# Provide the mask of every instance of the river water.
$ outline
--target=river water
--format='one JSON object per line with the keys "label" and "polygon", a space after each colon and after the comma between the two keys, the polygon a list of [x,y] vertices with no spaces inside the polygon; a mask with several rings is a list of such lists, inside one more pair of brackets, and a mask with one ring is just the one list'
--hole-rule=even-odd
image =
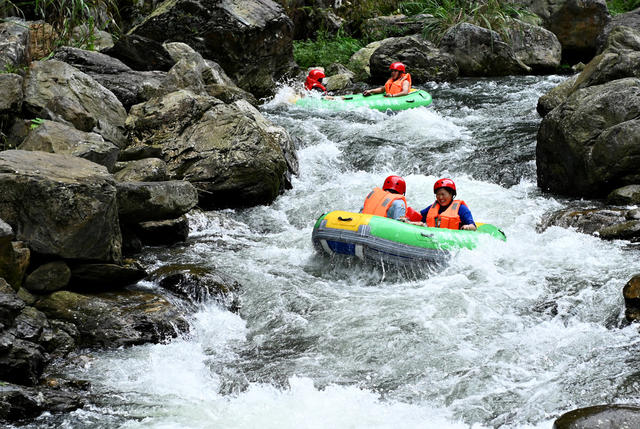
{"label": "river water", "polygon": [[[539,233],[535,230],[544,214],[576,203],[540,193],[535,182],[535,138],[540,119],[535,110],[537,98],[564,79],[558,76],[468,80],[424,87],[433,94],[434,105],[389,116],[373,111],[337,112],[300,110],[283,101],[291,96],[291,88],[282,88],[274,100],[263,106],[264,115],[299,138],[300,175],[294,178],[293,187],[269,206],[193,214],[190,218],[192,233],[187,245],[172,250],[150,249],[142,258],[151,268],[176,261],[212,266],[235,276],[243,286],[241,315],[229,313],[212,304],[203,305],[192,318],[192,333],[169,343],[87,354],[67,370],[70,376],[91,381],[95,402],[84,409],[60,416],[41,416],[32,427],[217,428],[550,428],[557,415],[580,406],[638,401],[640,394],[640,336],[635,326],[624,326],[621,288],[637,268],[639,251],[626,248],[624,242],[608,242],[556,226]],[[446,267],[412,271],[332,261],[315,254],[309,237],[316,217],[332,209],[358,210],[366,194],[389,174],[402,174],[408,183],[407,200],[418,210],[433,201],[432,183],[441,176],[452,177],[477,220],[500,225],[507,235],[508,242],[484,242],[478,250],[457,252]]]}

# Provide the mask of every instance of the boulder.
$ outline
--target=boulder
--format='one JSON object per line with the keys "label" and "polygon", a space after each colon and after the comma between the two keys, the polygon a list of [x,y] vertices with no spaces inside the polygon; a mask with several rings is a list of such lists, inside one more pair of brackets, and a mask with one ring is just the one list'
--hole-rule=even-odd
{"label": "boulder", "polygon": [[13,286],[16,291],[19,288],[21,280],[16,283],[16,264],[16,257],[13,249],[12,242],[14,236],[13,229],[7,223],[0,219],[0,278],[9,282],[9,284]]}
{"label": "boulder", "polygon": [[118,59],[133,69],[140,71],[168,71],[175,63],[161,42],[165,40],[155,40],[135,34],[128,34],[120,37],[113,47],[103,51],[105,54]]}
{"label": "boulder", "polygon": [[70,155],[91,161],[106,167],[108,171],[112,171],[118,157],[119,149],[114,144],[104,140],[101,135],[91,132],[84,132],[62,123],[44,120],[31,128],[27,136],[18,149],[28,151],[38,151]]}
{"label": "boulder", "polygon": [[343,90],[352,85],[352,81],[353,73],[341,73],[328,76],[323,81],[324,85],[328,91],[336,91]]}
{"label": "boulder", "polygon": [[14,322],[15,332],[16,338],[32,342],[38,342],[41,335],[45,328],[49,326],[47,318],[44,314],[33,307],[27,305],[16,318]]}
{"label": "boulder", "polygon": [[13,112],[14,113],[20,111],[22,104],[23,97],[22,84],[23,79],[20,75],[9,73],[2,73],[0,76],[0,93],[2,96],[0,99],[0,114]]}
{"label": "boulder", "polygon": [[640,117],[640,78],[626,78],[595,86],[588,87],[574,92],[568,99],[545,116],[538,131],[536,153],[538,184],[543,190],[575,196],[594,197],[603,197],[617,187],[640,183],[640,119],[634,119]]}
{"label": "boulder", "polygon": [[[127,120],[127,126],[134,144],[146,144],[163,147],[163,160],[168,164],[170,177],[189,181],[195,185],[199,192],[199,203],[207,207],[235,207],[269,203],[286,187],[288,167],[297,163],[292,140],[284,130],[269,123],[249,103],[242,100],[227,105],[212,97],[195,95],[190,92],[181,90],[133,107]],[[164,218],[176,218],[176,214]]]}
{"label": "boulder", "polygon": [[220,100],[227,104],[230,104],[239,100],[244,100],[257,107],[259,104],[258,100],[250,93],[241,89],[241,88],[235,86],[229,86],[217,84],[209,84],[204,88],[207,94]]}
{"label": "boulder", "polygon": [[[120,151],[118,160],[122,162],[141,160],[148,158],[162,158],[162,148],[160,145],[152,146],[154,145],[138,144],[134,144]],[[119,171],[127,165],[121,165],[118,169],[118,164],[115,169]]]}
{"label": "boulder", "polygon": [[[130,31],[129,35],[147,38],[160,42],[172,41],[186,43],[206,58],[217,62],[239,86],[259,97],[263,97],[272,94],[275,89],[275,82],[293,69],[293,25],[280,6],[271,0],[240,0],[232,2],[213,0],[203,0],[196,2],[189,0],[167,0],[156,9],[145,20]],[[140,57],[144,58],[144,51]]]}
{"label": "boulder", "polygon": [[370,40],[380,40],[391,37],[400,37],[422,33],[425,26],[428,26],[438,21],[431,14],[421,14],[408,17],[402,14],[396,14],[398,15],[380,16],[368,19],[363,22],[361,31]]}
{"label": "boulder", "polygon": [[157,221],[140,222],[135,229],[138,237],[144,244],[151,245],[169,245],[186,241],[189,233],[189,223],[186,216],[182,216],[176,219],[172,219]]}
{"label": "boulder", "polygon": [[176,180],[175,181],[153,182],[122,182],[117,184],[118,213],[123,223],[133,223],[156,220],[173,219],[186,213],[198,203],[198,193],[192,184],[186,181]]}
{"label": "boulder", "polygon": [[76,349],[76,340],[80,335],[78,330],[74,324],[57,320],[49,320],[49,326],[45,327],[40,335],[39,342],[52,357],[63,357]]}
{"label": "boulder", "polygon": [[177,42],[164,43],[164,46],[176,64],[182,60],[185,60],[194,64],[194,68],[198,69],[202,80],[204,84],[214,84],[237,88],[235,83],[224,71],[221,66],[214,61],[204,59],[200,54],[185,43]]}
{"label": "boulder", "polygon": [[297,0],[293,1],[285,0],[277,0],[286,10],[287,14],[293,23],[294,30],[293,39],[300,40],[316,39],[319,30],[323,30],[330,35],[335,35],[344,25],[345,20],[336,15],[332,9],[334,6],[334,2],[325,0]]}
{"label": "boulder", "polygon": [[71,65],[82,72],[88,74],[116,74],[133,71],[132,69],[121,61],[111,56],[99,52],[86,50],[68,46],[64,46],[57,49],[54,54],[53,59],[61,61]]}
{"label": "boulder", "polygon": [[598,37],[611,19],[605,0],[518,0],[543,19],[542,20],[543,26],[555,34],[562,45],[563,60],[572,63],[589,60],[595,55]]}
{"label": "boulder", "polygon": [[446,31],[440,43],[440,48],[454,56],[457,65],[461,76],[499,76],[523,74],[530,72],[530,68],[518,60],[511,47],[505,43],[497,32],[468,23],[464,22],[455,25]]}
{"label": "boulder", "polygon": [[640,220],[631,220],[599,229],[598,234],[602,239],[609,240],[634,240],[640,238]]}
{"label": "boulder", "polygon": [[601,405],[577,409],[566,413],[559,417],[553,424],[553,429],[558,429],[615,428],[627,428],[640,427],[640,407],[635,405],[623,404],[614,404],[610,405]]}
{"label": "boulder", "polygon": [[545,73],[554,72],[560,66],[562,49],[560,43],[555,35],[542,27],[516,20],[514,25],[509,27],[508,32],[510,43],[516,58],[521,62],[531,68],[531,71],[535,73]]}
{"label": "boulder", "polygon": [[71,286],[77,291],[90,293],[107,289],[119,289],[129,285],[132,285],[145,278],[147,274],[143,267],[137,261],[131,260],[126,260],[124,264],[120,265],[116,264],[81,264],[73,265],[71,272]]}
{"label": "boulder", "polygon": [[18,423],[33,419],[44,412],[51,412],[55,413],[70,412],[83,406],[85,402],[81,394],[65,390],[51,389],[41,387],[35,388],[20,386],[14,384],[2,383],[0,386],[0,421],[18,422]]}
{"label": "boulder", "polygon": [[69,259],[116,261],[121,258],[121,238],[117,215],[116,192],[115,183],[105,167],[80,158],[64,155],[14,150],[0,152],[0,217],[12,226],[18,239],[28,244],[29,248],[38,253]]}
{"label": "boulder", "polygon": [[124,127],[126,116],[126,111],[118,99],[109,91],[88,75],[63,62],[55,60],[51,60],[43,62],[33,62],[25,78],[25,96],[23,106],[28,112],[36,117],[70,123],[78,130],[98,133],[106,140],[111,142],[120,147],[125,144]]}
{"label": "boulder", "polygon": [[623,295],[625,303],[625,317],[630,322],[637,321],[635,322],[640,322],[640,273],[632,277],[625,285],[623,288]]}
{"label": "boulder", "polygon": [[555,108],[564,102],[573,91],[573,88],[579,75],[576,74],[568,78],[559,85],[555,87],[545,95],[539,98],[537,105],[537,112],[543,117],[545,116]]}
{"label": "boulder", "polygon": [[453,56],[440,51],[435,45],[419,36],[407,36],[390,38],[383,40],[380,45],[373,53],[370,58],[371,81],[384,83],[389,77],[389,65],[396,61],[401,61],[407,66],[407,72],[411,75],[413,84],[420,84],[430,81],[454,81],[458,75],[458,67]]}
{"label": "boulder", "polygon": [[193,264],[171,264],[159,268],[151,274],[150,279],[163,288],[182,298],[198,303],[214,300],[222,304],[231,311],[237,311],[240,306],[238,295],[242,286],[233,278],[214,269]]}
{"label": "boulder", "polygon": [[614,205],[640,205],[640,185],[629,185],[624,187],[613,190],[607,197],[607,203]]}
{"label": "boulder", "polygon": [[139,160],[124,162],[122,168],[115,173],[114,176],[115,180],[121,182],[153,182],[166,181],[168,178],[167,164],[163,160],[155,158],[148,158]]}
{"label": "boulder", "polygon": [[106,347],[117,347],[148,343],[156,343],[177,335],[188,330],[188,324],[181,313],[165,299],[151,293],[131,290],[108,292],[89,295],[65,291],[59,291],[41,299],[36,303],[36,307],[51,319],[56,319],[74,324],[79,331],[78,346],[87,347],[99,346]]}
{"label": "boulder", "polygon": [[31,292],[42,293],[53,292],[65,288],[69,283],[71,276],[71,272],[65,261],[55,261],[40,266],[28,275],[24,284],[24,287]]}
{"label": "boulder", "polygon": [[628,211],[621,209],[587,209],[571,208],[558,211],[545,216],[539,228],[540,232],[552,226],[557,226],[565,228],[574,228],[580,232],[592,235],[598,235],[601,229],[624,223],[627,219],[626,215]]}
{"label": "boulder", "polygon": [[35,343],[17,338],[14,330],[0,332],[0,380],[8,381],[14,383],[29,385],[35,384],[41,375],[45,363],[44,350],[42,347]]}
{"label": "boulder", "polygon": [[370,43],[356,52],[350,57],[349,64],[349,69],[355,73],[357,79],[361,80],[365,80],[371,76],[370,63],[370,59],[374,52],[381,46],[382,42],[380,41],[376,41],[371,43]]}
{"label": "boulder", "polygon": [[606,24],[602,32],[598,36],[596,40],[596,47],[599,54],[605,49],[609,35],[613,29],[619,26],[623,26],[631,28],[640,28],[640,7],[629,12],[613,16],[611,20]]}
{"label": "boulder", "polygon": [[0,278],[0,326],[0,332],[3,329],[12,325],[15,319],[25,307],[25,303],[18,297],[15,291],[4,279]]}
{"label": "boulder", "polygon": [[30,60],[29,53],[29,28],[24,21],[13,18],[0,22],[0,71],[10,71],[18,69],[21,66],[28,64]]}
{"label": "boulder", "polygon": [[6,278],[15,289],[21,286],[31,261],[31,250],[22,242],[18,241],[11,243],[13,250],[13,264],[10,270],[4,273],[8,276]]}

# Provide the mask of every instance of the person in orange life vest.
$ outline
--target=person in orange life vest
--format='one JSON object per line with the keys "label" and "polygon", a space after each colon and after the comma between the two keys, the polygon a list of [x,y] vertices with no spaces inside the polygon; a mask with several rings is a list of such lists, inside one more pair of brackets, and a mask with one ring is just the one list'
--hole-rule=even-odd
{"label": "person in orange life vest", "polygon": [[453,200],[457,193],[455,183],[450,178],[443,178],[436,181],[434,185],[434,192],[436,196],[436,201],[430,206],[420,211],[421,218],[419,222],[415,222],[419,218],[413,213],[407,217],[411,223],[431,227],[436,227],[452,229],[458,229],[475,231],[477,228],[470,211],[465,202],[461,200]]}
{"label": "person in orange life vest", "polygon": [[403,217],[408,213],[415,215],[415,213],[420,214],[408,206],[404,195],[406,191],[406,182],[401,176],[391,175],[385,179],[382,189],[376,187],[366,197],[363,207],[360,212],[364,214],[369,214],[396,219]]}
{"label": "person in orange life vest", "polygon": [[320,91],[324,93],[327,92],[326,88],[322,85],[322,81],[325,77],[324,72],[318,69],[314,69],[309,72],[306,78],[305,83],[305,88],[310,91]]}
{"label": "person in orange life vest", "polygon": [[397,97],[407,95],[411,89],[411,77],[409,73],[406,73],[406,69],[404,64],[400,62],[395,62],[390,65],[389,69],[391,70],[391,76],[385,84],[384,86],[369,90],[365,90],[363,93],[364,96],[385,92],[385,97]]}

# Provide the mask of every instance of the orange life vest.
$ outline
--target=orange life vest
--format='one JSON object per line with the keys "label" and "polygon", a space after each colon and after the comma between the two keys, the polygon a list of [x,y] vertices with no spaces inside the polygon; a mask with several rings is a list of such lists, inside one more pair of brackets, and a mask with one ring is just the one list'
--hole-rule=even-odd
{"label": "orange life vest", "polygon": [[464,201],[460,200],[453,200],[451,204],[442,213],[438,213],[441,206],[436,202],[429,210],[427,214],[426,221],[428,227],[437,227],[441,228],[454,229],[456,230],[460,228],[460,222],[459,209],[462,204],[468,207]]}
{"label": "orange life vest", "polygon": [[403,82],[408,80],[409,84],[409,89],[411,89],[412,83],[410,74],[406,73],[403,73],[400,78],[394,81],[391,77],[385,84],[385,90],[387,94],[393,95],[402,92],[403,88]]}
{"label": "orange life vest", "polygon": [[404,195],[387,192],[377,187],[369,193],[365,200],[362,212],[364,214],[368,214],[385,217],[393,202],[397,200],[402,200],[407,206],[406,200]]}

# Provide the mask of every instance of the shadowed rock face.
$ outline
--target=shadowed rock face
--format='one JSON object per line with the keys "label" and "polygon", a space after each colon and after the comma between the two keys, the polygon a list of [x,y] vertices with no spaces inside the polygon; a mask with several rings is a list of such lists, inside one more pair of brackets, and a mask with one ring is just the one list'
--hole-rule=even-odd
{"label": "shadowed rock face", "polygon": [[239,86],[260,98],[273,93],[274,83],[293,68],[293,25],[280,6],[271,0],[203,0],[196,2],[185,0],[168,0],[163,3],[146,19],[130,31],[131,35],[141,36],[160,42],[171,41],[184,42],[200,53],[204,58],[216,61]]}

